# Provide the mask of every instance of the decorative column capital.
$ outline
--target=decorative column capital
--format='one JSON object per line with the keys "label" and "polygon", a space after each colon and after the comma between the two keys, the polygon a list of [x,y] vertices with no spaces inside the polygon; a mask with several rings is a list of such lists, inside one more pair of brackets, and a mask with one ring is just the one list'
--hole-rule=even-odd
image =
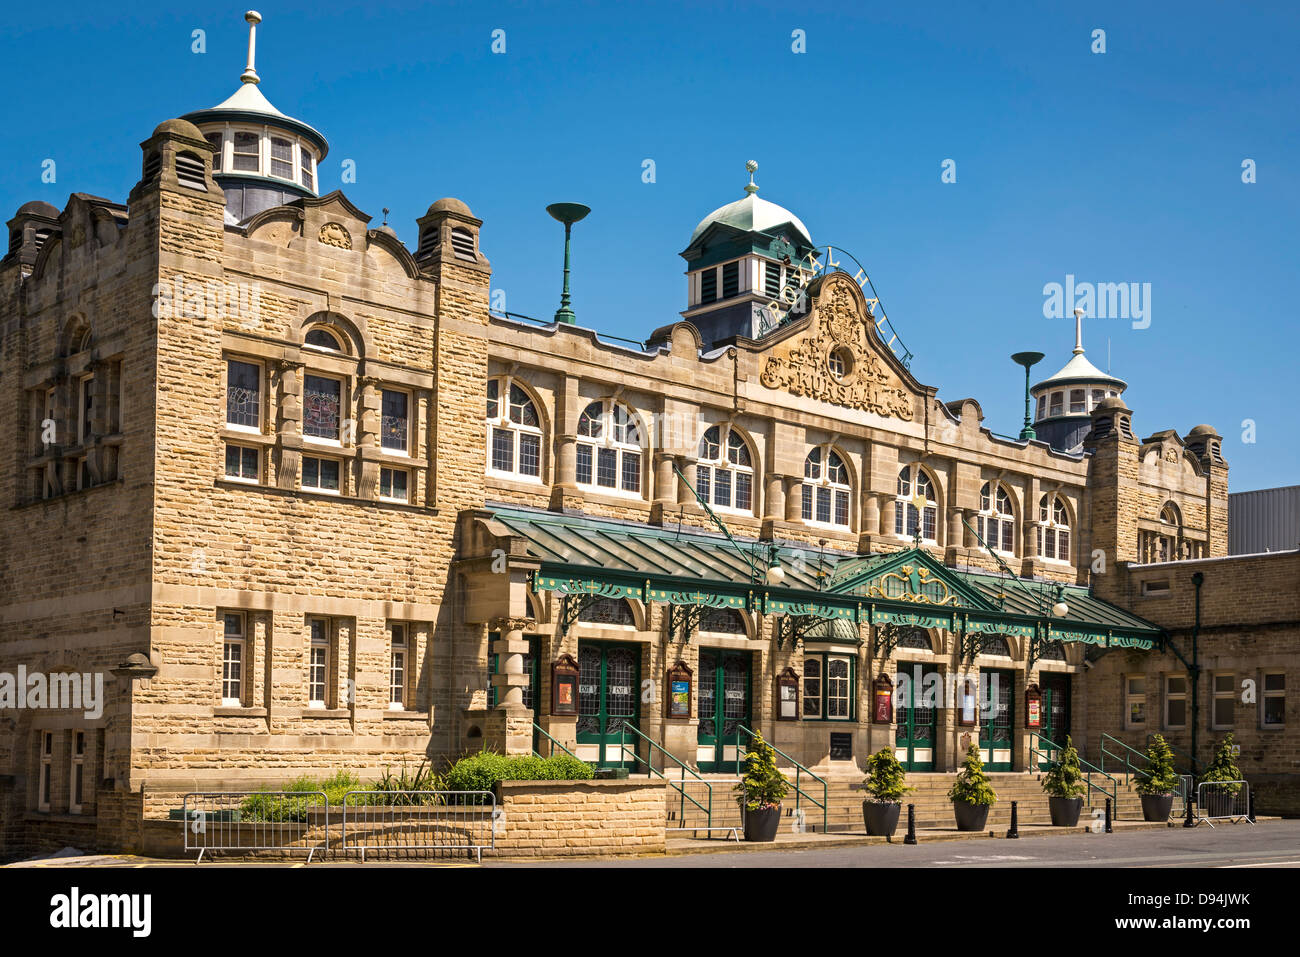
{"label": "decorative column capital", "polygon": [[489,628],[494,631],[499,631],[503,633],[518,632],[534,628],[536,624],[534,619],[525,617],[502,616],[489,621]]}

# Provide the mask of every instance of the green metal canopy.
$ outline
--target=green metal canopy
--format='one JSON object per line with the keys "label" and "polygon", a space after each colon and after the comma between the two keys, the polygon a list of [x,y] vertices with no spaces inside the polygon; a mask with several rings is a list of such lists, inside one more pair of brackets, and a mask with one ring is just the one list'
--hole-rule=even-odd
{"label": "green metal canopy", "polygon": [[[531,582],[534,590],[569,596],[628,598],[694,608],[731,608],[803,619],[838,619],[882,625],[936,627],[974,637],[985,634],[1015,635],[1039,643],[1059,640],[1104,646],[1150,649],[1162,640],[1161,628],[1092,595],[1086,587],[950,569],[921,548],[885,554],[845,557],[786,544],[774,548],[785,575],[781,585],[768,585],[759,573],[766,568],[770,543],[739,539],[696,528],[655,526],[529,509],[500,507],[493,510],[493,519],[525,541],[528,553],[541,563]],[[1049,607],[1060,597],[1070,607],[1065,617],[1052,617]]]}

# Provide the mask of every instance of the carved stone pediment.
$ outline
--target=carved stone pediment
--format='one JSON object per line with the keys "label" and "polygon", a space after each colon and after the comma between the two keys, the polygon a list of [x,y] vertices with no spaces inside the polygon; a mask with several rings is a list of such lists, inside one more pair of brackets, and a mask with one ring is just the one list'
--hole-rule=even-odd
{"label": "carved stone pediment", "polygon": [[824,279],[812,307],[809,325],[802,335],[787,344],[778,345],[766,359],[760,380],[766,388],[786,391],[795,396],[805,396],[828,403],[910,421],[914,416],[913,395],[896,373],[892,371],[872,342],[876,335],[874,322],[853,279],[835,272]]}

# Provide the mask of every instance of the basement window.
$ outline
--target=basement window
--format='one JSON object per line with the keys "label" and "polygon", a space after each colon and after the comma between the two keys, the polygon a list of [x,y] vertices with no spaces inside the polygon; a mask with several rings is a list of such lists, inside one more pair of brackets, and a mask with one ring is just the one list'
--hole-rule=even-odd
{"label": "basement window", "polygon": [[1171,588],[1169,579],[1162,579],[1160,580],[1150,580],[1142,582],[1142,594],[1144,597],[1155,596],[1164,596],[1170,594]]}

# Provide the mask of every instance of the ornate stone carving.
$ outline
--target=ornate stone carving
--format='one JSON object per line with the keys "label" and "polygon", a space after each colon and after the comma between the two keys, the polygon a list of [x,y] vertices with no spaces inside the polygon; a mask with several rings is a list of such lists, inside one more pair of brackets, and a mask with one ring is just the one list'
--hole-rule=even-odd
{"label": "ornate stone carving", "polygon": [[328,222],[321,226],[318,238],[320,243],[347,250],[352,249],[352,242],[350,234],[339,222]]}
{"label": "ornate stone carving", "polygon": [[[831,275],[824,282],[814,306],[811,327],[807,335],[784,352],[768,357],[759,381],[767,388],[785,390],[796,396],[805,396],[833,404],[906,420],[913,419],[913,400],[900,379],[891,372],[867,340],[875,332],[869,312],[861,308],[855,298],[855,286],[849,276]],[[848,353],[851,359],[842,375],[834,373],[830,365],[832,354],[838,351]]]}

